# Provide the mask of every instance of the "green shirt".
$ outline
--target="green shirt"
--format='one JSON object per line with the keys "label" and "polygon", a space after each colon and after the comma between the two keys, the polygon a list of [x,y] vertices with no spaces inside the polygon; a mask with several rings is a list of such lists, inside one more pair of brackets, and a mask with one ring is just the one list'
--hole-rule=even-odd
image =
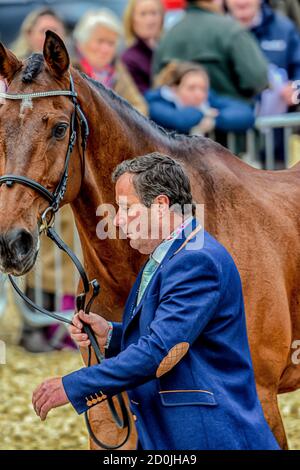
{"label": "green shirt", "polygon": [[249,100],[268,86],[268,66],[256,40],[249,32],[236,21],[227,16],[211,12],[196,6],[189,6],[183,19],[164,35],[154,56],[153,70],[156,75],[163,67],[173,60],[196,62],[204,66],[209,75],[211,88],[217,93],[234,98]]}

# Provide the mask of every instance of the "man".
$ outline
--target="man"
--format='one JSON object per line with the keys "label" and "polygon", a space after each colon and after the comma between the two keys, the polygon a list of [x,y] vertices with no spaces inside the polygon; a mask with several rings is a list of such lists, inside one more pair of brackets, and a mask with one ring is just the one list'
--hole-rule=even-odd
{"label": "man", "polygon": [[108,397],[127,390],[131,409],[135,416],[140,448],[149,450],[168,449],[277,449],[278,445],[265,420],[256,390],[247,337],[241,284],[238,272],[230,255],[218,242],[205,231],[193,216],[194,208],[189,180],[180,164],[167,156],[155,153],[122,162],[114,171],[113,179],[116,183],[116,200],[119,206],[114,222],[128,237],[133,248],[151,257],[140,272],[127,300],[122,323],[110,324],[98,315],[76,314],[71,332],[74,340],[82,347],[89,346],[89,340],[82,330],[82,321],[90,324],[102,349],[107,348],[106,359],[100,364],[76,371],[62,378],[49,379],[34,391],[33,404],[37,414],[44,420],[50,409],[70,402],[78,413],[86,411],[92,404],[92,397],[100,395]]}
{"label": "man", "polygon": [[239,99],[251,100],[268,85],[267,63],[253,37],[235,21],[221,13],[220,0],[187,0],[186,15],[171,30],[167,32],[160,42],[154,57],[153,71],[155,75],[172,60],[197,62],[204,66],[209,76],[212,89],[219,94]]}

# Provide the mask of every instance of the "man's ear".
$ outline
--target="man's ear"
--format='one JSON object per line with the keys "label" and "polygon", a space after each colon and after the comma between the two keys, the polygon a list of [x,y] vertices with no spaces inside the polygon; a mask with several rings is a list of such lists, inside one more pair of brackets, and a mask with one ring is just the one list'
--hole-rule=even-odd
{"label": "man's ear", "polygon": [[22,66],[22,62],[18,60],[16,56],[0,42],[0,78],[6,79],[9,84],[12,80],[15,74]]}
{"label": "man's ear", "polygon": [[68,52],[63,41],[57,34],[49,30],[46,32],[46,36],[43,48],[43,55],[49,70],[54,75],[58,78],[62,77],[69,69],[70,61]]}

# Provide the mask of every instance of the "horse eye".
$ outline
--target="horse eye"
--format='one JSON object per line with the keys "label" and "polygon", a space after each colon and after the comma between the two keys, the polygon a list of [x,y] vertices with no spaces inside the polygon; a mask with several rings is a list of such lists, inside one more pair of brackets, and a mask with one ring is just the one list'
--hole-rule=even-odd
{"label": "horse eye", "polygon": [[61,124],[56,125],[53,130],[53,133],[52,133],[55,138],[59,140],[63,138],[65,136],[68,126],[69,125],[65,124],[61,123]]}

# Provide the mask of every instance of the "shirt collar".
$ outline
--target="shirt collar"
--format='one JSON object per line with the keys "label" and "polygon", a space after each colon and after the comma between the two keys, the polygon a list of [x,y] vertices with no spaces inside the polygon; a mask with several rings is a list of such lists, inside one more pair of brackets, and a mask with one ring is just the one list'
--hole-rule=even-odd
{"label": "shirt collar", "polygon": [[150,256],[153,259],[159,264],[161,263],[174,241],[179,238],[183,231],[191,222],[193,218],[193,216],[189,216],[182,224],[178,225],[172,233],[164,240],[158,245]]}

